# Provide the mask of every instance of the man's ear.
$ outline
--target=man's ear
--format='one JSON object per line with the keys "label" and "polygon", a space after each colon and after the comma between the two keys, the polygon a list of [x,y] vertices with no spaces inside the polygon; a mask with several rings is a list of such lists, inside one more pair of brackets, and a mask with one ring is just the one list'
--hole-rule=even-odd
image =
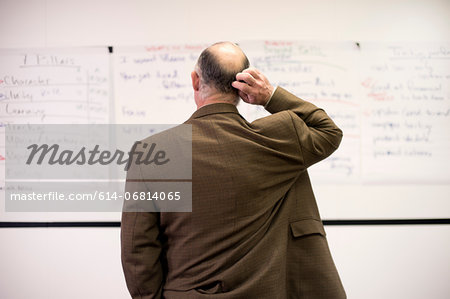
{"label": "man's ear", "polygon": [[197,91],[199,91],[200,83],[200,78],[197,72],[195,70],[191,72],[192,85],[194,90]]}

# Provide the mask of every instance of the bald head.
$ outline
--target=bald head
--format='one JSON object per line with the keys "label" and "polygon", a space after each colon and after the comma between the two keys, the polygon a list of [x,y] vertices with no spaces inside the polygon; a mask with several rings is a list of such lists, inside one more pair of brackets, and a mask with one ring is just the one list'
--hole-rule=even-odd
{"label": "bald head", "polygon": [[236,89],[231,86],[232,82],[236,80],[236,74],[249,67],[249,62],[246,56],[240,48],[236,44],[229,42],[220,42],[212,45],[203,51],[198,59],[197,66],[199,72],[201,83],[216,90],[220,93],[238,95],[238,93]]}

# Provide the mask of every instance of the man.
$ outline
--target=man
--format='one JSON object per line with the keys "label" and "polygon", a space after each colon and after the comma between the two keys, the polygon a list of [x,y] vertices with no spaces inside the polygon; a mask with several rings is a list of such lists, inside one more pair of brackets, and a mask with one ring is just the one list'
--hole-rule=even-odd
{"label": "man", "polygon": [[[325,158],[337,149],[343,134],[324,111],[279,87],[275,89],[258,69],[248,68],[248,60],[239,47],[229,42],[221,42],[213,45],[203,51],[191,76],[197,110],[186,123],[192,125],[192,213],[122,213],[122,261],[128,288],[133,298],[259,298],[345,298],[345,293],[331,257],[306,168]],[[236,106],[240,96],[247,103],[264,106],[272,115],[249,123],[239,115]],[[135,187],[127,187],[127,191],[133,191]]]}

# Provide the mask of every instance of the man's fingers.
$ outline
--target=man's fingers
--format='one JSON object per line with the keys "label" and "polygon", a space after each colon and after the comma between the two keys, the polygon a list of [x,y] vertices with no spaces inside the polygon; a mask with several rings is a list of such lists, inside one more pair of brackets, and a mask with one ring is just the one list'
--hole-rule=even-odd
{"label": "man's fingers", "polygon": [[237,81],[233,81],[235,82],[232,82],[232,86],[240,91],[241,91],[247,94],[250,93],[251,89],[251,88],[248,84],[241,82]]}
{"label": "man's fingers", "polygon": [[236,80],[241,81],[243,81],[249,85],[255,85],[256,81],[254,77],[252,77],[252,75],[248,73],[243,73],[237,73],[236,78]]}
{"label": "man's fingers", "polygon": [[265,105],[270,97],[271,91],[273,91],[273,88],[270,83],[264,75],[255,68],[249,68],[244,70],[236,75],[236,80],[232,84],[233,87],[239,90],[239,96],[246,102],[252,104],[261,105]]}
{"label": "man's fingers", "polygon": [[262,75],[256,68],[250,67],[242,71],[242,73],[248,73],[254,78],[258,80],[258,79],[262,79],[261,75]]}

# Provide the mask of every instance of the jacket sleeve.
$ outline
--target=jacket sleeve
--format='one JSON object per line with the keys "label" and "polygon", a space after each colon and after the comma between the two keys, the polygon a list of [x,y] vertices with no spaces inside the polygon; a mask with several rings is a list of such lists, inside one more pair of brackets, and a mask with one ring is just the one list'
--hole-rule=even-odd
{"label": "jacket sleeve", "polygon": [[302,153],[304,159],[305,167],[309,167],[315,163],[326,158],[337,149],[341,141],[343,134],[342,132],[325,112],[324,110],[319,108],[313,104],[297,97],[281,87],[277,87],[272,97],[265,107],[270,113],[275,113],[283,111],[287,111],[290,115],[293,127],[295,130]]}
{"label": "jacket sleeve", "polygon": [[[159,238],[159,213],[151,212],[137,212],[127,206],[128,202],[125,202],[122,214],[121,227],[121,256],[122,264],[127,286],[132,298],[146,299],[155,298],[161,298],[161,296],[164,280],[163,269],[161,259],[162,244]],[[148,192],[147,188],[142,180],[142,177],[139,165],[131,162],[131,166],[127,173],[127,179],[125,191],[133,194],[133,192]],[[132,212],[125,212],[130,209]]]}

